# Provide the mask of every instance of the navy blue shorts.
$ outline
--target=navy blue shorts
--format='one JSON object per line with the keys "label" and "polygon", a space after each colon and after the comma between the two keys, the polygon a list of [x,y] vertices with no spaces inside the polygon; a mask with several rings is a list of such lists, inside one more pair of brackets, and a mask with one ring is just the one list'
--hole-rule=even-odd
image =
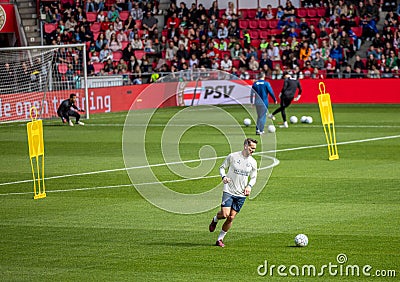
{"label": "navy blue shorts", "polygon": [[246,197],[241,197],[230,194],[226,192],[223,192],[221,207],[229,207],[238,212],[240,211],[246,199]]}

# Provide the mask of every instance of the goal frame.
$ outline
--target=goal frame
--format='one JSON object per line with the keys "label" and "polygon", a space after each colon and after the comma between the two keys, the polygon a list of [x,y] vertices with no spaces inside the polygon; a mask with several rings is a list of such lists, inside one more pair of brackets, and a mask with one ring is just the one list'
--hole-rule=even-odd
{"label": "goal frame", "polygon": [[[83,73],[83,81],[82,87],[84,91],[85,101],[86,119],[89,119],[90,115],[89,100],[88,82],[87,67],[87,50],[86,44],[82,43],[80,44],[75,44],[53,45],[32,46],[14,47],[10,47],[0,48],[0,51],[18,51],[41,50],[45,50],[63,48],[82,48],[82,54],[83,56],[82,61],[83,67],[82,65]],[[43,99],[44,101],[49,90],[49,79],[50,75],[48,75],[43,92],[44,92]],[[40,113],[40,119],[42,114]]]}

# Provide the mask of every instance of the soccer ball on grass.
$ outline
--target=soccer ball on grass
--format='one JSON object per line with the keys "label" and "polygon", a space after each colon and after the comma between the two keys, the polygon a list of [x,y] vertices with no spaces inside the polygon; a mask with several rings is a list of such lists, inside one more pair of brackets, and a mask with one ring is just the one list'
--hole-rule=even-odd
{"label": "soccer ball on grass", "polygon": [[243,122],[246,127],[247,127],[251,125],[251,119],[247,118],[245,118]]}
{"label": "soccer ball on grass", "polygon": [[308,245],[308,237],[304,234],[300,234],[296,235],[296,236],[294,240],[296,245],[296,246],[300,247],[304,247]]}
{"label": "soccer ball on grass", "polygon": [[273,133],[277,132],[276,131],[276,129],[274,125],[269,125],[267,128],[268,132]]}
{"label": "soccer ball on grass", "polygon": [[292,116],[290,117],[290,121],[292,124],[296,124],[298,122],[298,118],[296,116]]}

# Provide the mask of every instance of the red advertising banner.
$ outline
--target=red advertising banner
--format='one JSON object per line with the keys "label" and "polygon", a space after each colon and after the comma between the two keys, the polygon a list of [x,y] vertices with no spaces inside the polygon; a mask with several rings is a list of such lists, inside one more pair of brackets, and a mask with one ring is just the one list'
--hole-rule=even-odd
{"label": "red advertising banner", "polygon": [[10,4],[0,4],[0,33],[14,33],[17,29],[15,15],[14,9],[14,5]]}
{"label": "red advertising banner", "polygon": [[[89,89],[88,102],[90,113],[102,113],[124,111],[131,109],[156,108],[178,106],[177,92],[184,93],[184,100],[191,100],[190,95],[194,95],[193,91],[183,92],[178,86],[178,82],[174,83],[159,83],[140,85]],[[400,97],[399,93],[400,79],[328,79],[323,81],[330,96],[333,104],[400,104]],[[52,92],[46,93],[46,100],[42,101],[44,95],[40,92],[36,93],[12,94],[0,95],[0,122],[29,119],[30,108],[34,106],[43,112],[42,118],[57,117],[56,111],[61,102],[69,97],[69,93],[78,93],[78,106],[84,108],[86,103],[83,90],[72,90],[68,92]],[[200,91],[195,95],[207,95],[207,104],[221,104],[224,95],[243,95],[244,99],[240,99],[240,103],[247,104],[251,85],[254,81],[246,81],[249,85],[248,89],[243,90],[242,83],[224,85],[224,81],[218,81],[213,85],[208,82],[213,88],[207,88],[209,91]],[[316,104],[319,93],[318,85],[321,80],[300,80],[303,90],[302,99],[297,103],[309,103]],[[281,91],[283,80],[270,80],[271,85],[276,95]],[[190,90],[194,86],[190,83],[185,86]]]}

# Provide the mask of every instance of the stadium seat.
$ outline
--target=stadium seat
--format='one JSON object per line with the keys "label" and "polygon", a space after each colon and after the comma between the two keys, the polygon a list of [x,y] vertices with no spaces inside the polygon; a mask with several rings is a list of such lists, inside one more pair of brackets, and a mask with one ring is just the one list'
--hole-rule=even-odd
{"label": "stadium seat", "polygon": [[99,22],[95,22],[91,24],[90,29],[92,32],[93,33],[99,33],[101,30],[101,23]]}
{"label": "stadium seat", "polygon": [[249,24],[250,23],[246,20],[241,20],[243,19],[239,20],[239,28],[242,29],[247,29]]}
{"label": "stadium seat", "polygon": [[46,33],[50,33],[54,32],[57,28],[58,25],[56,24],[51,23],[48,23],[44,24],[44,32]]}
{"label": "stadium seat", "polygon": [[241,9],[239,10],[241,14],[241,19],[247,19],[248,18],[247,9]]}
{"label": "stadium seat", "polygon": [[142,59],[142,58],[145,54],[144,50],[135,50],[134,52],[135,56],[138,60]]}
{"label": "stadium seat", "polygon": [[260,45],[261,41],[262,40],[257,39],[253,39],[251,43],[252,46],[256,47],[256,49],[258,49]]}
{"label": "stadium seat", "polygon": [[261,30],[259,33],[259,38],[262,39],[268,39],[270,35],[270,33],[268,29],[266,30]]}
{"label": "stadium seat", "polygon": [[311,18],[316,18],[317,16],[317,10],[318,12],[317,8],[307,8],[307,16]]}
{"label": "stadium seat", "polygon": [[256,9],[248,9],[247,11],[247,15],[248,19],[255,19],[257,11]]}
{"label": "stadium seat", "polygon": [[119,18],[123,21],[127,20],[129,15],[129,12],[127,11],[123,11],[119,12]]}
{"label": "stadium seat", "polygon": [[95,12],[87,12],[86,15],[87,21],[91,23],[95,22],[97,19],[97,13]]}
{"label": "stadium seat", "polygon": [[225,14],[226,9],[220,9],[219,12],[219,18],[221,19],[223,14]]}
{"label": "stadium seat", "polygon": [[94,63],[93,64],[95,72],[95,74],[99,73],[101,70],[102,69],[104,68],[104,63],[96,62]]}
{"label": "stadium seat", "polygon": [[137,29],[141,29],[142,27],[142,20],[137,20],[135,21],[136,23],[136,27]]}
{"label": "stadium seat", "polygon": [[258,30],[249,30],[250,37],[253,39],[257,39],[259,38],[259,34]]}
{"label": "stadium seat", "polygon": [[351,27],[351,29],[355,34],[357,37],[361,37],[362,33],[362,27]]}
{"label": "stadium seat", "polygon": [[324,17],[325,17],[326,12],[324,7],[319,7],[321,8],[317,8],[317,15],[319,18]]}
{"label": "stadium seat", "polygon": [[276,29],[278,25],[278,20],[276,19],[273,19],[269,20],[269,28],[272,29]]}
{"label": "stadium seat", "polygon": [[237,68],[238,70],[239,68],[240,62],[241,61],[237,59],[233,59],[232,61],[233,67]]}
{"label": "stadium seat", "polygon": [[258,20],[252,19],[250,21],[249,19],[249,24],[248,28],[251,29],[257,29],[258,27]]}
{"label": "stadium seat", "polygon": [[307,17],[307,8],[298,8],[297,11],[297,15],[299,18],[303,18]]}
{"label": "stadium seat", "polygon": [[129,43],[129,41],[121,41],[122,49],[123,50],[126,48]]}
{"label": "stadium seat", "polygon": [[267,29],[269,26],[269,24],[267,20],[263,19],[262,19],[258,21],[258,28],[261,29]]}
{"label": "stadium seat", "polygon": [[115,62],[119,62],[122,57],[123,57],[122,52],[123,51],[116,51],[114,52],[113,53],[113,61]]}

